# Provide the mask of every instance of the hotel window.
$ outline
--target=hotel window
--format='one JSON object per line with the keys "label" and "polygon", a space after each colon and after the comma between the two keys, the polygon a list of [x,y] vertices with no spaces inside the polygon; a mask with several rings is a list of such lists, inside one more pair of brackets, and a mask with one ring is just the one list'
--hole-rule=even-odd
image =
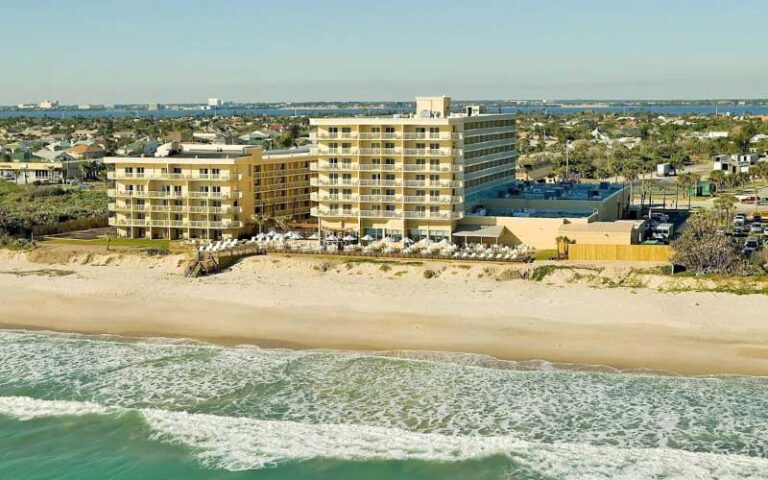
{"label": "hotel window", "polygon": [[173,188],[173,192],[175,196],[181,196],[182,194],[182,187],[180,186],[174,186]]}
{"label": "hotel window", "polygon": [[385,177],[386,180],[389,181],[394,181],[396,178],[394,174],[386,174]]}
{"label": "hotel window", "polygon": [[352,193],[352,190],[350,189],[343,189],[343,191],[342,192],[345,197],[351,197]]}
{"label": "hotel window", "polygon": [[351,214],[352,206],[351,204],[344,204],[343,207],[344,213],[347,214]]}
{"label": "hotel window", "polygon": [[138,167],[137,166],[136,171],[138,177],[143,177],[144,175],[145,170],[144,167]]}
{"label": "hotel window", "polygon": [[179,167],[173,167],[173,173],[176,174],[180,174],[182,173],[182,169]]}
{"label": "hotel window", "polygon": [[131,167],[125,167],[124,169],[124,173],[127,174],[132,174],[133,172],[133,168]]}
{"label": "hotel window", "polygon": [[219,176],[220,174],[220,169],[216,168],[211,170],[211,174],[214,176]]}
{"label": "hotel window", "polygon": [[207,168],[202,168],[200,169],[199,170],[199,174],[202,175],[208,175],[209,171]]}
{"label": "hotel window", "polygon": [[390,204],[386,204],[385,206],[385,210],[388,211],[392,212],[395,211],[395,205]]}
{"label": "hotel window", "polygon": [[334,173],[330,173],[328,177],[329,177],[329,183],[332,184],[338,184],[338,174]]}
{"label": "hotel window", "polygon": [[385,127],[385,132],[388,133],[395,133],[395,127],[387,126],[389,127]]}
{"label": "hotel window", "polygon": [[438,143],[431,143],[430,146],[430,150],[439,150],[440,146],[440,144]]}
{"label": "hotel window", "polygon": [[430,206],[429,209],[430,213],[439,213],[439,207],[437,206]]}
{"label": "hotel window", "polygon": [[351,175],[352,174],[346,173],[342,175],[343,183],[346,184],[351,184]]}
{"label": "hotel window", "polygon": [[391,189],[387,189],[386,191],[385,189],[385,195],[388,196],[394,196],[395,194],[395,190]]}

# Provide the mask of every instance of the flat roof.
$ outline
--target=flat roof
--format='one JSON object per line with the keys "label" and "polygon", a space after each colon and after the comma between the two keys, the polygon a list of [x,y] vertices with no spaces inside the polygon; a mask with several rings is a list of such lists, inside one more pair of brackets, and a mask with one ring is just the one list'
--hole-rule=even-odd
{"label": "flat roof", "polygon": [[560,227],[560,231],[565,232],[585,232],[608,233],[630,233],[637,228],[644,222],[640,221],[624,221],[620,220],[613,222],[572,223],[565,224]]}
{"label": "flat roof", "polygon": [[390,124],[415,125],[429,124],[442,125],[447,125],[453,123],[463,123],[474,119],[483,120],[488,120],[508,118],[515,118],[515,114],[508,113],[496,114],[480,114],[469,116],[465,114],[459,114],[453,113],[447,117],[430,117],[422,118],[415,114],[399,114],[387,116],[368,116],[334,117],[310,118],[310,125],[325,125],[348,124],[353,125],[357,124],[364,125]]}
{"label": "flat roof", "polygon": [[615,184],[604,182],[597,184],[567,184],[563,183],[557,184],[535,183],[526,185],[522,182],[516,182],[506,186],[506,192],[497,198],[502,199],[558,200],[567,201],[602,201],[625,188],[624,184]]}

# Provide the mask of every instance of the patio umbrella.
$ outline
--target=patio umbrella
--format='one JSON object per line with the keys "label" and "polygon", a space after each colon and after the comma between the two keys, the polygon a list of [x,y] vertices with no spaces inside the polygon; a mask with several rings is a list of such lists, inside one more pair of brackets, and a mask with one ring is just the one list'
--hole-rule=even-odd
{"label": "patio umbrella", "polygon": [[273,230],[272,230],[266,234],[268,237],[273,238],[276,234],[277,236],[277,232]]}
{"label": "patio umbrella", "polygon": [[273,240],[277,240],[279,241],[284,240],[285,237],[281,234],[277,233],[273,236]]}
{"label": "patio umbrella", "polygon": [[317,234],[315,233],[306,238],[309,240],[318,240],[319,238]]}
{"label": "patio umbrella", "polygon": [[383,239],[383,242],[388,243],[393,243],[396,241],[393,238],[388,236]]}
{"label": "patio umbrella", "polygon": [[409,245],[414,243],[414,241],[407,237],[404,237],[402,241],[404,245]]}
{"label": "patio umbrella", "polygon": [[373,241],[374,239],[374,238],[367,234],[360,239],[361,240],[367,242]]}
{"label": "patio umbrella", "polygon": [[267,239],[269,237],[265,234],[261,233],[257,235],[256,238],[259,241],[263,241]]}
{"label": "patio umbrella", "polygon": [[443,245],[450,245],[450,241],[446,238],[443,238],[439,243]]}
{"label": "patio umbrella", "polygon": [[325,240],[334,242],[338,241],[338,237],[334,236],[336,235],[332,233],[325,238],[327,239]]}
{"label": "patio umbrella", "polygon": [[293,240],[301,240],[303,239],[302,235],[296,232],[293,232],[289,234],[289,238]]}
{"label": "patio umbrella", "polygon": [[344,241],[348,242],[352,242],[358,239],[358,238],[351,234],[349,234],[344,237],[343,238]]}

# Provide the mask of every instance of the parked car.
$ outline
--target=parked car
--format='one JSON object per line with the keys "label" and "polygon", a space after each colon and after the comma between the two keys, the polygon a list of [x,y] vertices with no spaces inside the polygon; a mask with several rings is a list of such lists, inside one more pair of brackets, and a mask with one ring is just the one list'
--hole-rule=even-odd
{"label": "parked car", "polygon": [[668,223],[669,221],[669,215],[659,212],[652,212],[650,216],[651,221],[655,221],[659,223]]}
{"label": "parked car", "polygon": [[752,219],[753,223],[762,223],[762,216],[759,214],[755,214]]}
{"label": "parked car", "polygon": [[674,232],[674,224],[668,223],[662,223],[654,227],[652,234],[652,238],[663,242],[668,243],[670,240]]}
{"label": "parked car", "polygon": [[764,228],[760,222],[754,222],[753,224],[752,222],[750,229],[750,233],[755,234],[761,234],[764,232]]}
{"label": "parked car", "polygon": [[743,248],[742,249],[742,254],[749,256],[750,255],[761,248],[761,244],[757,238],[751,237],[746,240]]}

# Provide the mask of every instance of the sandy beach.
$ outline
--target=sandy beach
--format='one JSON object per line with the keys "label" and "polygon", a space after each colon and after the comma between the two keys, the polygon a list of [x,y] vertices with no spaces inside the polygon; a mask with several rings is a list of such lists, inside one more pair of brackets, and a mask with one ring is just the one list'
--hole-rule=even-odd
{"label": "sandy beach", "polygon": [[135,336],[185,337],[224,343],[248,343],[266,346],[375,350],[434,350],[478,353],[506,359],[606,365],[625,370],[648,369],[687,374],[733,374],[768,375],[768,296],[715,293],[665,293],[647,288],[598,288],[577,284],[511,279],[511,267],[426,261],[408,262],[346,262],[341,259],[276,256],[253,257],[218,275],[196,279],[182,277],[182,256],[148,257],[116,253],[97,254],[73,251],[34,251],[29,254],[0,251],[0,323],[2,327]]}

